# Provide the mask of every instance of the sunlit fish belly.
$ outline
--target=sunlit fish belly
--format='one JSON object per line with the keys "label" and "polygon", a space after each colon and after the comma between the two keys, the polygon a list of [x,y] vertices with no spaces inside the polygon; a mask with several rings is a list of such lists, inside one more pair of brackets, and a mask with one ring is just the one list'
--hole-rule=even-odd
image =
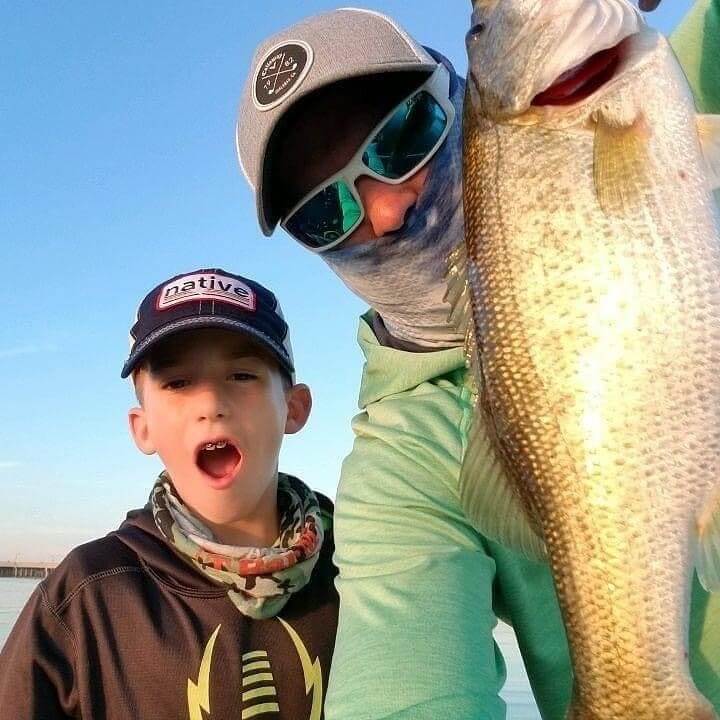
{"label": "sunlit fish belly", "polygon": [[614,208],[612,194],[601,209],[594,172],[597,140],[591,117],[579,125],[506,124],[465,116],[465,202],[468,267],[485,419],[526,508],[541,524],[570,642],[576,689],[571,717],[646,720],[715,717],[690,680],[688,668],[688,614],[698,515],[720,480],[720,258],[717,217],[710,202],[697,140],[687,128],[694,127],[691,102],[679,82],[668,81],[657,95],[651,85],[643,102],[643,122],[647,124],[645,167],[625,181],[637,183],[633,213]]}

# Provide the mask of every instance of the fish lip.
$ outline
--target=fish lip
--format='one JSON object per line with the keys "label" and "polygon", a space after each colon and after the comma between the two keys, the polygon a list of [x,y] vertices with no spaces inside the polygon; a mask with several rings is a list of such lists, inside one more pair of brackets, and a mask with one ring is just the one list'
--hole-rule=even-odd
{"label": "fish lip", "polygon": [[627,55],[627,48],[629,39],[638,33],[633,33],[624,38],[614,45],[597,51],[560,75],[547,87],[535,95],[531,101],[531,106],[574,106],[590,98],[607,85],[616,77]]}
{"label": "fish lip", "polygon": [[571,0],[564,2],[543,2],[529,32],[541,32],[545,26],[556,27],[560,32],[551,46],[545,46],[546,58],[539,66],[535,79],[538,93],[554,85],[568,72],[576,71],[585,63],[600,52],[619,46],[631,36],[641,33],[647,26],[638,10],[625,0]]}
{"label": "fish lip", "polygon": [[[522,11],[516,19],[510,12],[508,23],[514,31],[511,39],[499,34],[495,50],[492,43],[480,44],[472,43],[468,47],[469,66],[468,73],[476,82],[468,82],[472,109],[477,115],[493,122],[532,124],[557,113],[532,102],[538,95],[552,87],[568,72],[576,71],[594,55],[619,45],[630,37],[644,33],[648,28],[639,11],[625,0],[559,0],[555,2],[536,1],[524,16]],[[623,62],[614,76],[605,83],[619,81],[625,66]],[[520,59],[509,64],[500,61],[508,52]],[[474,15],[473,22],[484,19],[483,13]],[[499,2],[486,12],[492,21],[492,14]],[[579,98],[573,109],[582,104]],[[500,20],[508,20],[501,13]]]}

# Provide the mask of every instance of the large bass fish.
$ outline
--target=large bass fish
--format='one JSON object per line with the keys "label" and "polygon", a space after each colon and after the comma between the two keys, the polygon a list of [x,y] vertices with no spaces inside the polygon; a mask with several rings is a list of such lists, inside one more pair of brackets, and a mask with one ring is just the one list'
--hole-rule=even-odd
{"label": "large bass fish", "polygon": [[483,533],[532,556],[547,552],[567,631],[576,682],[568,717],[578,720],[684,720],[717,717],[710,704],[696,689],[688,669],[688,614],[693,569],[707,588],[720,588],[720,231],[712,190],[717,181],[718,118],[696,116],[689,87],[665,39],[645,25],[636,9],[622,0],[476,0],[468,40],[469,65],[464,116],[464,202],[467,252],[454,255],[450,293],[459,319],[469,307],[469,350],[482,418],[466,456],[461,483],[463,503]]}

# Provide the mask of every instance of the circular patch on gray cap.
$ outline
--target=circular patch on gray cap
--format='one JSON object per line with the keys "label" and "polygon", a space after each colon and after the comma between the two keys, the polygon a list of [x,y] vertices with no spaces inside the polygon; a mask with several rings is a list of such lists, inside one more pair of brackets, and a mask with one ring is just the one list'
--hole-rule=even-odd
{"label": "circular patch on gray cap", "polygon": [[302,82],[311,66],[313,58],[313,52],[311,46],[304,41],[286,41],[271,48],[265,55],[257,67],[253,84],[253,100],[256,107],[261,111],[270,110],[282,102],[294,92]]}

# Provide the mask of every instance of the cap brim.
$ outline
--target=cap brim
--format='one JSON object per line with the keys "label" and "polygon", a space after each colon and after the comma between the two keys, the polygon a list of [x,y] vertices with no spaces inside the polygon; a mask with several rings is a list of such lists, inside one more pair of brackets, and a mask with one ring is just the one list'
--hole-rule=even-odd
{"label": "cap brim", "polygon": [[218,316],[200,316],[181,319],[157,329],[135,345],[124,365],[121,372],[121,378],[126,379],[148,355],[153,348],[161,341],[172,335],[191,329],[214,328],[222,328],[248,336],[269,352],[294,381],[295,373],[293,364],[286,351],[270,337],[253,326],[240,321]]}

